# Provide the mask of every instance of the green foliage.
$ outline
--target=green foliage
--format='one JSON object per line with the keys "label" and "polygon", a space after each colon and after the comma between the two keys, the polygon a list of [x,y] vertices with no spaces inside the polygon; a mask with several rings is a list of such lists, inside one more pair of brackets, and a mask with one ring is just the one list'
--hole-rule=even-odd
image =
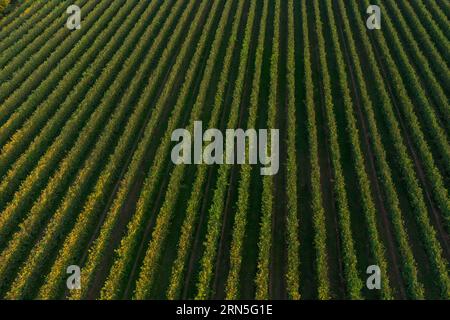
{"label": "green foliage", "polygon": [[[258,246],[259,250],[256,279],[256,300],[266,300],[270,298],[269,294],[270,264],[271,258],[272,234],[273,194],[273,176],[263,176],[263,184],[259,241]],[[269,130],[277,127],[276,123],[277,117],[277,101],[278,97],[279,55],[280,23],[280,0],[276,0],[275,4],[273,26],[274,33],[272,41],[272,50],[270,64],[270,91],[268,101],[268,106],[267,129]],[[270,150],[271,142],[268,142],[268,152],[270,155]]]}
{"label": "green foliage", "polygon": [[[247,222],[247,216],[249,196],[250,192],[251,168],[251,164],[244,164],[241,169],[240,178],[238,189],[238,193],[237,208],[235,216],[230,256],[230,269],[227,280],[226,291],[226,299],[231,300],[235,300],[239,298],[239,292],[240,274],[242,262],[243,246]],[[255,69],[254,73],[250,100],[249,115],[247,128],[252,128],[256,127],[256,121],[258,108],[263,57],[269,2],[265,0],[263,4],[263,10],[261,18],[261,22],[257,43],[255,63]],[[249,150],[247,145],[247,155]]]}
{"label": "green foliage", "polygon": [[0,0],[0,14],[8,7],[11,1],[9,0]]}
{"label": "green foliage", "polygon": [[[118,82],[110,87],[100,105],[96,106],[99,92],[105,92],[110,77],[116,75],[125,82],[126,76],[131,74],[135,67],[131,63],[118,74],[129,52],[129,46],[133,46],[145,27],[145,14],[136,29],[130,31],[139,16],[143,11],[145,6],[137,8],[135,3],[130,2],[118,18],[117,25],[110,27],[119,28],[117,37],[98,58],[105,54],[110,57],[112,53],[115,58],[103,71],[94,87],[88,93],[83,101],[79,110],[87,110],[97,108],[79,135],[74,145],[60,164],[57,172],[51,177],[49,182],[32,208],[29,217],[23,224],[39,233],[48,215],[53,209],[60,195],[64,194],[65,186],[76,169],[77,159],[82,159],[86,150],[98,138],[97,142],[93,147],[92,152],[78,173],[75,179],[76,184],[69,189],[46,228],[45,235],[34,248],[9,295],[20,295],[27,292],[25,288],[34,282],[31,280],[40,274],[43,262],[59,243],[55,239],[63,238],[67,228],[75,219],[75,213],[81,209],[83,199],[88,187],[88,179],[102,162],[101,159],[109,149],[114,132],[113,128],[119,126],[129,111],[129,99],[125,107],[119,108],[111,115],[112,100],[116,99],[123,85]],[[62,142],[67,140],[74,131],[72,126],[67,126],[43,158],[43,164],[37,168],[43,170],[46,164],[51,161],[60,147]],[[22,234],[21,238],[15,237],[18,243],[25,241],[31,234]],[[113,54],[117,44],[121,44],[127,35],[128,37],[119,50]],[[106,33],[98,38],[111,41],[111,37]],[[105,127],[104,124],[110,115],[112,117]],[[127,15],[134,7],[135,13]],[[125,23],[121,23],[125,17],[129,17]],[[100,129],[105,131],[98,137]],[[138,58],[138,54],[129,58]],[[144,53],[141,47],[140,54]]]}
{"label": "green foliage", "polygon": [[326,54],[322,23],[320,15],[319,0],[314,0],[314,6],[316,29],[319,47],[319,58],[321,67],[324,93],[325,115],[329,132],[329,138],[331,158],[334,178],[334,190],[336,197],[339,221],[345,278],[346,279],[348,295],[350,299],[361,299],[361,290],[363,285],[358,273],[357,261],[351,227],[351,223],[344,177],[341,162],[341,158],[338,140],[338,132],[334,112],[334,107],[332,99],[330,74],[328,72],[327,54]]}
{"label": "green foliage", "polygon": [[38,3],[34,1],[20,1],[20,4],[13,13],[8,15],[0,20],[0,42],[1,40],[0,48],[2,51],[5,47],[3,43],[14,37],[15,40],[17,40],[17,35],[21,36],[20,35],[24,33],[24,30],[27,30],[29,26],[24,26],[28,20],[31,20],[37,17],[34,14],[40,6],[34,4]]}
{"label": "green foliage", "polygon": [[[161,150],[168,150],[170,143],[170,135],[159,146],[150,171],[150,175],[147,177],[137,205],[136,212],[127,227],[127,234],[122,240],[117,253],[117,257],[111,269],[110,273],[101,293],[101,299],[115,299],[120,295],[123,289],[126,272],[131,269],[132,258],[136,251],[144,231],[146,218],[150,209],[152,196],[156,190],[156,182],[161,176],[166,153]],[[152,140],[152,135],[158,123],[158,115],[163,110],[165,103],[172,93],[171,89],[183,65],[183,61],[188,53],[202,13],[206,5],[206,1],[203,1],[192,23],[195,28],[190,28],[187,36],[183,38],[184,42],[177,59],[171,70],[169,77],[163,90],[154,107],[159,112],[153,112],[150,120],[147,124],[144,135],[138,146],[124,179],[124,183],[118,193],[110,210],[114,216],[118,214],[129,189],[122,189],[134,180],[139,171],[140,165],[147,149]],[[174,128],[179,120],[182,108],[185,104],[186,97],[192,83],[201,54],[204,50],[207,36],[212,26],[213,18],[218,8],[218,2],[213,6],[198,43],[193,57],[190,61],[190,65],[171,116],[168,123],[168,128]]]}
{"label": "green foliage", "polygon": [[[25,209],[29,204],[32,198],[38,191],[43,182],[54,169],[46,160],[41,159],[37,166],[33,167],[31,160],[37,160],[29,154],[20,158],[23,162],[15,163],[3,178],[0,184],[0,208],[4,208],[0,220],[0,238],[2,242],[6,240],[11,231],[12,226],[26,213]],[[2,165],[8,166],[14,158],[5,152],[1,157]],[[101,25],[107,22],[106,16],[97,23]],[[31,173],[26,178],[24,183],[24,173],[26,173],[32,169]],[[97,34],[93,28],[91,38]],[[83,43],[83,50],[88,43]],[[14,192],[20,184],[19,191]],[[14,198],[8,202],[11,198],[14,193]],[[96,31],[101,29],[97,26]],[[47,149],[47,154],[51,151]],[[7,151],[5,149],[1,151]]]}
{"label": "green foliage", "polygon": [[[180,165],[175,167],[171,174],[167,189],[165,195],[164,202],[158,214],[150,243],[147,250],[139,275],[134,296],[135,299],[144,299],[149,298],[154,282],[157,278],[157,274],[158,262],[162,254],[163,246],[166,239],[180,189],[179,187],[182,183],[185,169],[185,165]],[[200,87],[196,100],[191,112],[189,123],[187,129],[193,136],[194,126],[194,122],[201,118],[206,99],[209,86],[211,81],[221,45],[224,40],[225,29],[231,9],[232,2],[228,1],[225,5],[218,25],[216,29],[215,37],[210,50]],[[164,137],[163,145],[168,145],[174,128],[169,126]],[[156,157],[165,157],[162,155],[168,153],[168,148],[159,148]],[[242,1],[239,12],[242,10]]]}
{"label": "green foliage", "polygon": [[[429,219],[422,188],[420,186],[415,173],[413,163],[409,156],[406,148],[404,144],[401,132],[393,110],[393,104],[386,90],[385,83],[380,71],[369,40],[366,36],[365,22],[361,20],[357,22],[357,27],[362,39],[365,51],[369,60],[370,66],[375,76],[374,80],[376,85],[376,90],[382,102],[381,104],[390,137],[397,155],[398,166],[401,170],[408,192],[409,200],[414,211],[417,222],[420,228],[423,242],[436,275],[443,297],[450,297],[450,280],[448,274],[448,264],[443,255],[442,249],[436,237],[436,232]],[[351,6],[356,17],[358,13],[358,4],[352,0]]]}
{"label": "green foliage", "polygon": [[[433,195],[443,213],[447,229],[450,230],[450,197],[444,183],[444,179],[436,165],[430,148],[424,136],[420,121],[415,112],[413,103],[406,90],[406,84],[412,86],[417,102],[418,108],[423,116],[426,127],[430,132],[436,145],[442,156],[446,173],[450,173],[450,147],[445,131],[441,128],[435,113],[426,97],[423,88],[419,85],[420,81],[408,59],[390,19],[386,16],[386,23],[389,29],[395,48],[393,53],[397,53],[400,57],[401,61],[401,70],[397,67],[392,57],[389,53],[389,49],[383,36],[376,37],[383,52],[385,52],[387,65],[391,73],[396,90],[399,94],[400,106],[403,107],[405,117],[409,126],[410,131],[424,164],[424,168],[433,189]],[[414,52],[424,71],[429,76],[434,87],[440,88],[438,82],[433,78],[427,62],[417,45],[410,50]],[[443,110],[450,111],[450,105],[443,92],[442,95],[437,94],[437,97],[441,96],[439,104]],[[450,82],[449,69],[443,66],[447,65],[442,61],[441,67],[445,69],[446,81]],[[407,28],[405,22],[401,19],[397,19],[403,28]],[[415,44],[414,37],[410,35],[409,43]],[[393,2],[394,10],[399,15],[399,10]],[[405,75],[407,83],[402,79],[401,74]]]}
{"label": "green foliage", "polygon": [[[245,270],[253,272],[255,299],[272,299],[271,286],[281,285],[290,300],[312,295],[319,299],[332,299],[341,283],[346,294],[337,298],[364,299],[362,275],[365,270],[356,254],[367,248],[367,257],[381,268],[382,288],[378,295],[384,299],[398,298],[397,286],[405,286],[407,299],[434,298],[435,291],[425,291],[434,281],[443,299],[450,299],[450,271],[443,242],[450,228],[450,202],[447,180],[450,169],[450,147],[448,137],[450,75],[448,68],[450,42],[444,31],[449,28],[449,2],[417,0],[413,2],[377,1],[383,9],[383,32],[367,32],[363,12],[369,0],[253,1],[238,0],[98,1],[78,0],[84,13],[82,29],[74,32],[65,28],[67,2],[54,0],[45,2],[0,0],[0,241],[0,296],[7,299],[58,299],[86,299],[95,294],[101,299],[119,299],[130,293],[134,299],[158,298],[165,293],[168,299],[179,299],[183,288],[197,299],[207,299],[224,294],[226,299],[245,298],[249,284],[241,285]],[[245,120],[247,128],[256,128],[262,121],[267,129],[283,129],[281,179],[258,175],[251,164],[215,167],[202,164],[193,168],[170,164],[171,132],[183,125],[192,133],[194,121],[209,117],[209,128],[235,128]],[[73,264],[82,266],[82,290],[65,291],[66,267]],[[255,221],[249,221],[253,186],[262,187],[261,202]],[[281,250],[284,263],[280,279],[273,279],[272,260]],[[278,214],[283,214],[284,243],[274,243],[273,233],[278,224]],[[367,232],[367,246],[354,244],[356,232]],[[338,231],[337,253],[328,234],[330,225]],[[218,287],[225,292],[213,292],[213,278],[226,271]],[[350,209],[358,199],[361,216],[355,219]],[[180,188],[188,174],[193,183],[188,190]],[[343,161],[351,156],[353,172],[349,171]],[[165,250],[177,246],[173,256],[164,257]],[[173,239],[171,233],[180,222],[180,234]],[[248,254],[242,250],[252,243],[255,252]],[[236,203],[227,203],[228,194],[238,197]],[[328,194],[334,209],[327,215]],[[299,136],[304,135],[307,140],[297,149]],[[188,271],[189,256],[197,265]],[[313,228],[300,236],[310,222]],[[355,229],[362,219],[364,230]],[[312,269],[313,276],[299,272]],[[390,234],[382,231],[387,222]],[[224,240],[221,235],[225,229],[229,234]],[[186,276],[192,281],[184,288]],[[308,256],[314,261],[299,261]]]}
{"label": "green foliage", "polygon": [[377,226],[377,214],[374,203],[370,186],[370,181],[365,168],[365,160],[361,148],[356,119],[353,112],[353,103],[348,85],[348,80],[346,70],[346,66],[339,41],[339,38],[333,8],[331,2],[327,2],[326,9],[332,36],[334,52],[334,56],[337,62],[340,90],[340,94],[343,98],[348,133],[350,137],[350,143],[352,147],[352,153],[362,201],[362,205],[365,216],[369,234],[370,246],[377,265],[380,267],[382,283],[381,288],[381,295],[383,299],[392,299],[393,297],[389,282],[388,269],[388,265],[385,256],[385,251]]}
{"label": "green foliage", "polygon": [[321,180],[318,153],[318,144],[316,114],[315,112],[316,108],[314,101],[314,85],[312,73],[312,63],[310,43],[308,19],[308,11],[306,5],[306,1],[302,1],[302,5],[301,9],[302,15],[302,21],[305,75],[304,73],[306,93],[305,91],[306,102],[307,118],[308,139],[311,175],[310,182],[312,193],[312,201],[311,206],[313,219],[314,235],[314,246],[316,251],[315,260],[317,287],[317,298],[321,300],[331,299],[329,279],[329,270],[327,256],[327,232],[325,224],[325,214],[322,202]]}
{"label": "green foliage", "polygon": [[294,19],[294,5],[293,0],[289,0],[288,5],[288,37],[287,68],[287,89],[288,109],[287,120],[288,134],[287,141],[288,149],[287,170],[286,174],[287,182],[286,190],[287,198],[287,239],[288,255],[286,280],[288,294],[291,299],[300,299],[299,286],[299,266],[300,262],[299,255],[299,228],[297,198],[298,191],[297,186],[297,163],[296,140],[296,107],[295,94],[296,90],[295,79],[295,38],[294,34],[295,30]]}
{"label": "green foliage", "polygon": [[[222,165],[219,169],[218,178],[211,205],[208,212],[207,232],[204,244],[204,252],[201,261],[201,268],[197,285],[197,291],[195,299],[199,300],[211,298],[210,285],[214,270],[214,264],[217,254],[217,243],[219,239],[222,223],[222,218],[224,207],[224,200],[226,192],[229,186],[229,178],[231,166],[227,165]],[[250,43],[253,25],[255,18],[255,12],[256,2],[252,2],[246,23],[240,56],[238,71],[238,75],[233,88],[234,90],[227,124],[227,128],[236,128],[238,124],[239,112],[243,89],[250,47]]]}
{"label": "green foliage", "polygon": [[[167,294],[167,299],[178,299],[179,296],[188,256],[192,243],[193,235],[202,197],[198,197],[202,192],[207,173],[207,165],[201,164],[197,171],[190,197],[187,204],[186,217],[183,223],[180,238],[178,244],[177,257],[173,264],[170,282]],[[234,16],[233,21],[231,34],[229,38],[219,82],[215,95],[213,108],[209,122],[208,127],[213,128],[218,126],[223,103],[225,96],[225,89],[228,83],[229,76],[233,54],[237,44],[237,37],[239,29],[239,25],[242,17],[244,1],[240,1],[239,6]]]}
{"label": "green foliage", "polygon": [[357,81],[360,91],[362,104],[368,123],[368,127],[371,138],[371,143],[375,156],[376,163],[381,176],[380,180],[385,190],[384,194],[387,200],[387,203],[393,225],[398,246],[401,253],[403,263],[402,267],[403,275],[407,284],[408,292],[413,299],[420,299],[424,297],[424,289],[418,278],[418,272],[416,264],[411,248],[409,244],[409,240],[400,208],[399,200],[392,177],[391,171],[386,158],[386,153],[376,124],[374,112],[374,107],[367,90],[365,78],[363,73],[348,17],[343,0],[339,1],[340,13],[342,18],[344,31],[347,36],[348,47],[352,58],[354,61],[354,67]]}

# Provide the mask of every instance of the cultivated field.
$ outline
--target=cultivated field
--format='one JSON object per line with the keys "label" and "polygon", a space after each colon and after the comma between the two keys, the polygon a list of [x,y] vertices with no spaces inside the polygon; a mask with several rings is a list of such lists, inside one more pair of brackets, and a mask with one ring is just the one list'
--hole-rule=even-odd
{"label": "cultivated field", "polygon": [[[450,2],[441,0],[130,0],[60,0],[38,1],[12,1],[0,20],[0,298],[11,299],[450,299]],[[175,164],[171,161],[172,133],[181,127],[193,132],[195,121],[202,121],[205,128],[279,129],[279,172],[274,175],[260,175],[261,164]],[[381,7],[381,29],[369,30],[366,25],[368,5]],[[66,26],[68,6],[75,4],[81,9],[81,28],[72,30]],[[69,291],[67,267],[73,265],[81,267],[81,288]],[[371,264],[380,268],[381,289],[370,290],[366,284]]]}

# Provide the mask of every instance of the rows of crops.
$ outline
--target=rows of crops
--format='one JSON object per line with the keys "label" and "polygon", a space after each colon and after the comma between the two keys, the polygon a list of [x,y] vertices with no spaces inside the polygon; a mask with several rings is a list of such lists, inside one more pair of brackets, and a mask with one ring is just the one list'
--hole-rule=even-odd
{"label": "rows of crops", "polygon": [[[65,25],[71,0],[21,1],[0,18],[0,297],[6,299],[250,299],[450,299],[450,77],[450,9],[439,0],[398,1],[318,0],[305,1],[283,0],[151,0],[77,1],[82,17],[80,29],[69,30]],[[260,164],[175,164],[171,161],[172,133],[180,127],[194,134],[194,121],[202,121],[205,127],[220,129],[279,129],[279,171],[274,175],[260,175]],[[382,8],[381,30],[368,30],[366,9],[372,3]],[[82,287],[69,291],[67,267],[80,266]],[[380,267],[380,289],[369,289],[367,268],[374,265]],[[267,153],[274,152],[274,142],[269,140]]]}

